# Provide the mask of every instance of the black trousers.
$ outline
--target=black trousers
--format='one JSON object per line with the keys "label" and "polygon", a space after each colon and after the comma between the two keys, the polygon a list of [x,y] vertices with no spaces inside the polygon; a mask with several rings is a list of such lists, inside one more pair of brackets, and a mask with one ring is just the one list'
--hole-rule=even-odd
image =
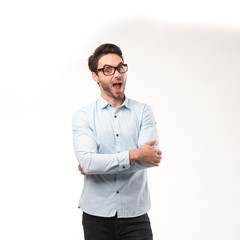
{"label": "black trousers", "polygon": [[85,240],[152,240],[153,238],[151,227],[149,219],[148,214],[145,214],[141,216],[132,218],[117,218],[117,216],[108,218],[102,217],[93,216],[85,213],[83,213],[82,224],[83,224],[84,234]]}

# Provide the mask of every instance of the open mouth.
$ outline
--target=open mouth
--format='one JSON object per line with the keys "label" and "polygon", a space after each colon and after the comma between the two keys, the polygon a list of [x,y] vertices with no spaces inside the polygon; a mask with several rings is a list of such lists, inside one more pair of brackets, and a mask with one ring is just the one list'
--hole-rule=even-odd
{"label": "open mouth", "polygon": [[122,83],[114,83],[113,86],[114,89],[118,91],[121,90]]}

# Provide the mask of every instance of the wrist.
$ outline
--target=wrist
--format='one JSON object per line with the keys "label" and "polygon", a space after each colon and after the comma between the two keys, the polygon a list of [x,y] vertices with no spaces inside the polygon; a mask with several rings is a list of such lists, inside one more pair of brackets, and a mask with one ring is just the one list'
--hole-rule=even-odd
{"label": "wrist", "polygon": [[139,158],[139,149],[132,149],[134,150],[130,150],[129,153],[129,158],[130,164],[135,161]]}

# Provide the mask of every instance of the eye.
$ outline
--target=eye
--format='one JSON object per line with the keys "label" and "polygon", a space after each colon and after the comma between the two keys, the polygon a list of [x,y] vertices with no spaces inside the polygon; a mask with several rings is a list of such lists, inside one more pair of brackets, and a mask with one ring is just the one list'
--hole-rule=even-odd
{"label": "eye", "polygon": [[118,66],[119,71],[123,71],[124,70],[124,66],[123,65],[119,65],[121,66]]}
{"label": "eye", "polygon": [[124,64],[120,64],[118,67],[118,71],[122,73],[126,72],[126,68],[125,68]]}
{"label": "eye", "polygon": [[114,68],[110,67],[106,67],[108,68],[104,68],[104,72],[108,74],[112,73]]}

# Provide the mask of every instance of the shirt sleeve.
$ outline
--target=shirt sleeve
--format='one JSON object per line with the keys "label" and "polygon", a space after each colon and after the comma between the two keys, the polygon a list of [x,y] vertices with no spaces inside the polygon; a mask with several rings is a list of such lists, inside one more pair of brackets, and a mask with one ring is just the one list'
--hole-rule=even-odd
{"label": "shirt sleeve", "polygon": [[[159,148],[159,139],[156,125],[156,121],[152,110],[147,104],[145,104],[142,113],[142,115],[140,128],[138,142],[138,148],[145,144],[146,143],[153,140],[156,140],[156,144],[152,146],[157,149]],[[124,172],[131,172],[141,170],[146,168],[155,167],[152,165],[146,164],[138,160],[132,163],[129,169],[128,169]]]}
{"label": "shirt sleeve", "polygon": [[73,134],[73,141],[74,149],[77,159],[83,170],[85,174],[111,174],[118,173],[127,169],[130,168],[129,157],[129,151],[126,151],[114,154],[103,154],[97,153],[97,144],[93,129],[90,126],[89,122],[91,118],[88,115],[86,111],[80,110],[73,116],[72,124]]}

